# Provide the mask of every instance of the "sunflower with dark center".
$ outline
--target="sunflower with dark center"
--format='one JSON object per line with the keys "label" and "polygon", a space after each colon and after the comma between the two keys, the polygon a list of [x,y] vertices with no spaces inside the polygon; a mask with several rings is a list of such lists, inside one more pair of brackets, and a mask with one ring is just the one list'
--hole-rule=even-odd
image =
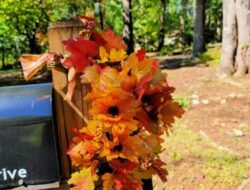
{"label": "sunflower with dark center", "polygon": [[107,90],[109,91],[93,92],[91,93],[85,98],[91,102],[91,105],[90,114],[95,117],[100,119],[103,122],[107,121],[108,122],[115,122],[115,124],[117,124],[124,121],[132,120],[136,113],[139,102],[137,101],[132,93],[124,91],[123,90],[114,88],[115,89]]}
{"label": "sunflower with dark center", "polygon": [[145,155],[145,154],[147,150],[145,146],[145,144],[142,140],[138,135],[134,136],[130,136],[130,134],[126,130],[122,132],[116,128],[112,128],[112,132],[106,133],[102,136],[103,149],[101,150],[100,157],[106,157],[108,161],[119,158],[130,160],[132,162],[138,163],[138,156]]}
{"label": "sunflower with dark center", "polygon": [[109,114],[114,117],[118,115],[119,113],[119,108],[116,106],[110,106],[108,109],[108,114]]}

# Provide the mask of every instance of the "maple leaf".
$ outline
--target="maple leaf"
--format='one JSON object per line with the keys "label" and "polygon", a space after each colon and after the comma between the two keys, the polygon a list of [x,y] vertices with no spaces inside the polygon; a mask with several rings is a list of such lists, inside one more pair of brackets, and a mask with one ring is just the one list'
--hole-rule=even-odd
{"label": "maple leaf", "polygon": [[93,135],[82,132],[80,132],[77,128],[73,128],[72,131],[73,133],[83,140],[91,140],[95,137]]}
{"label": "maple leaf", "polygon": [[72,67],[74,67],[77,73],[82,72],[83,72],[86,67],[91,63],[92,63],[93,59],[94,58],[98,56],[98,45],[96,42],[87,40],[82,37],[79,37],[75,40],[71,39],[63,42],[66,48],[71,54],[69,57],[66,57],[62,64],[63,64],[64,67],[68,69]]}
{"label": "maple leaf", "polygon": [[161,120],[164,124],[166,126],[170,126],[174,123],[175,119],[175,117],[179,118],[183,115],[185,111],[180,106],[177,102],[174,102],[171,100],[164,102],[164,105],[160,106],[158,109],[159,114],[158,115],[159,120]]}
{"label": "maple leaf", "polygon": [[138,134],[144,142],[145,146],[145,147],[147,150],[147,152],[149,152],[153,154],[158,154],[160,153],[162,149],[161,144],[162,143],[164,142],[163,139],[162,139],[156,134],[152,134],[145,131],[143,131]]}
{"label": "maple leaf", "polygon": [[110,62],[119,62],[124,60],[127,56],[126,51],[123,49],[115,50],[117,49],[112,48],[110,51]]}
{"label": "maple leaf", "polygon": [[135,169],[133,172],[133,178],[138,180],[147,179],[151,179],[152,177],[152,173],[148,170]]}
{"label": "maple leaf", "polygon": [[131,72],[131,74],[136,76],[138,80],[142,80],[140,79],[145,76],[151,72],[152,72],[152,68],[155,67],[155,60],[151,59],[145,58],[141,61],[139,61],[137,56],[136,53],[133,53],[129,55],[128,60],[123,62],[122,65],[122,71],[126,73]]}
{"label": "maple leaf", "polygon": [[122,173],[117,173],[114,175],[115,181],[115,190],[142,190],[142,186],[141,182],[136,180],[137,179],[133,179],[131,176],[120,174]]}
{"label": "maple leaf", "polygon": [[148,87],[151,80],[152,80],[152,76],[151,73],[147,74],[146,76],[142,77],[138,84],[137,85],[135,91],[137,95],[138,99],[138,100],[142,100],[141,99],[143,95],[146,91]]}
{"label": "maple leaf", "polygon": [[106,42],[102,36],[95,30],[93,28],[90,39],[94,41],[100,46],[104,46],[106,43]]}
{"label": "maple leaf", "polygon": [[140,126],[145,128],[147,131],[152,132],[152,129],[153,121],[150,119],[145,111],[146,110],[141,109],[137,112],[136,117],[138,119],[139,123]]}
{"label": "maple leaf", "polygon": [[103,63],[108,62],[109,58],[109,54],[106,52],[105,48],[101,46],[99,49],[99,54],[101,61],[100,59],[101,63]]}
{"label": "maple leaf", "polygon": [[87,67],[84,73],[81,77],[83,82],[91,83],[92,88],[96,90],[104,90],[112,87],[119,86],[118,75],[118,74],[117,70],[108,66],[102,68],[98,65],[95,64],[91,66]]}
{"label": "maple leaf", "polygon": [[91,135],[87,134],[83,134],[81,133],[76,142],[76,139],[74,139],[75,142],[71,144],[69,149],[67,152],[67,153],[70,157],[72,162],[72,165],[77,166],[94,166],[93,159],[92,159],[102,147],[102,146],[99,142],[89,139],[92,138]]}
{"label": "maple leaf", "polygon": [[155,160],[152,164],[152,165],[149,169],[149,171],[153,174],[157,174],[160,178],[162,181],[163,182],[167,182],[167,180],[166,176],[168,175],[168,171],[165,169],[161,167],[166,165],[163,161],[159,160]]}
{"label": "maple leaf", "polygon": [[70,179],[68,180],[68,184],[72,184],[76,186],[72,188],[70,189],[72,190],[94,190],[94,181],[96,181],[98,177],[96,176],[98,175],[91,175],[91,168],[85,168],[80,171],[81,172],[76,172],[72,174]]}
{"label": "maple leaf", "polygon": [[43,53],[45,54],[35,55],[29,54],[25,54],[20,57],[20,60],[24,76],[25,80],[29,80],[31,78],[44,66],[55,57],[55,54],[51,53]]}
{"label": "maple leaf", "polygon": [[125,50],[127,48],[124,41],[122,40],[121,36],[117,35],[115,35],[115,34],[109,27],[106,31],[102,31],[102,35],[101,33],[102,38],[107,42],[104,45],[104,47],[109,53],[112,48],[118,50],[123,49]]}
{"label": "maple leaf", "polygon": [[67,153],[70,157],[72,161],[72,165],[74,166],[78,166],[82,165],[84,158],[83,160],[82,154],[83,156],[86,152],[84,143],[81,140],[79,143],[75,144],[71,144],[69,150],[68,149]]}
{"label": "maple leaf", "polygon": [[138,58],[139,62],[143,61],[143,60],[145,57],[146,53],[144,49],[139,49],[141,50],[138,50],[136,54]]}
{"label": "maple leaf", "polygon": [[115,160],[111,160],[109,163],[111,167],[114,171],[119,172],[125,174],[131,174],[133,171],[138,165],[138,163],[135,163],[125,159],[113,159]]}

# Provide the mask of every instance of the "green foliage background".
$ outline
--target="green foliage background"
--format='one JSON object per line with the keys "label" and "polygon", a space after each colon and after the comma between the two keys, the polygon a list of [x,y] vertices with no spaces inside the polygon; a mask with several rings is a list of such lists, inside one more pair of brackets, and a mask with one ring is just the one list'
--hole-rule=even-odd
{"label": "green foliage background", "polygon": [[[77,17],[78,15],[82,15],[87,7],[94,9],[97,20],[99,20],[99,11],[102,10],[104,17],[104,27],[110,27],[118,34],[122,35],[123,25],[123,9],[121,0],[104,0],[102,4],[95,3],[91,0],[5,0],[1,0],[0,7],[0,69],[4,64],[12,64],[16,62],[21,53],[40,53],[47,50],[49,46],[40,46],[38,40],[35,36],[36,32],[46,34],[48,25],[54,22]],[[136,48],[142,47],[148,51],[156,51],[159,43],[160,29],[160,17],[164,15],[165,21],[164,29],[165,31],[165,44],[161,51],[164,54],[169,54],[176,50],[184,50],[192,45],[193,33],[194,5],[194,0],[165,0],[166,5],[165,12],[161,4],[161,0],[132,0],[133,31]],[[206,3],[206,28],[207,42],[221,40],[218,30],[220,27],[222,16],[222,0],[211,0]]]}

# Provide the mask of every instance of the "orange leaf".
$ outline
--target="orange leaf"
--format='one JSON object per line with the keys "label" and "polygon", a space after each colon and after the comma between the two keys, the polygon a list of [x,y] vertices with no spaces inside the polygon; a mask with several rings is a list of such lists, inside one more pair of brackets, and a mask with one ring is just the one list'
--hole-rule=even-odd
{"label": "orange leaf", "polygon": [[55,54],[49,53],[45,53],[43,54],[37,55],[25,54],[20,57],[20,60],[24,76],[25,80],[30,80],[45,64],[50,61],[54,58]]}
{"label": "orange leaf", "polygon": [[139,121],[139,125],[142,127],[144,127],[147,131],[152,132],[152,128],[153,122],[148,116],[146,112],[142,109],[140,109],[137,113],[136,117]]}
{"label": "orange leaf", "polygon": [[117,35],[115,35],[115,34],[109,27],[106,31],[102,31],[102,36],[106,42],[106,44],[104,44],[104,47],[109,53],[112,48],[113,48],[117,50],[122,49],[124,49],[125,51],[126,47],[125,43],[122,39],[121,36]]}
{"label": "orange leaf", "polygon": [[105,173],[102,177],[103,183],[103,189],[101,190],[113,190],[114,188],[114,178],[113,174],[109,173]]}
{"label": "orange leaf", "polygon": [[171,101],[173,100],[168,100],[170,101],[164,102],[166,103],[158,108],[159,112],[158,117],[166,126],[170,126],[174,123],[175,119],[175,117],[181,118],[181,117],[184,113],[184,111],[180,106],[178,103]]}

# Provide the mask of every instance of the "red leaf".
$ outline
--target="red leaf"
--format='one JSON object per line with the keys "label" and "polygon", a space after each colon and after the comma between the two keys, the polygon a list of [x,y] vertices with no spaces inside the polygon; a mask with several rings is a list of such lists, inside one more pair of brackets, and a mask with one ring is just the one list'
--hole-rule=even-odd
{"label": "red leaf", "polygon": [[120,173],[117,173],[114,175],[115,179],[115,190],[142,190],[142,186],[140,182],[134,179],[130,178],[126,175],[124,175]]}
{"label": "red leaf", "polygon": [[81,133],[78,129],[74,128],[73,127],[72,132],[83,140],[91,140],[95,137],[94,136],[86,133]]}
{"label": "red leaf", "polygon": [[152,165],[150,169],[150,170],[153,174],[157,174],[160,178],[162,181],[163,182],[167,182],[167,180],[166,176],[168,175],[168,171],[165,169],[161,167],[166,165],[163,161],[159,160],[155,160]]}
{"label": "red leaf", "polygon": [[145,50],[143,49],[139,49],[141,50],[138,50],[136,54],[138,58],[139,63],[140,62],[144,60],[143,59],[145,58]]}
{"label": "red leaf", "polygon": [[152,79],[152,74],[150,73],[148,74],[142,78],[141,79],[138,84],[136,88],[136,92],[138,97],[138,100],[141,100],[142,97],[146,90],[147,90],[149,83]]}
{"label": "red leaf", "polygon": [[99,46],[103,46],[107,43],[104,39],[96,30],[92,30],[91,39],[92,40],[96,42]]}
{"label": "red leaf", "polygon": [[138,166],[138,164],[136,163],[134,163],[128,160],[121,161],[117,159],[115,159],[109,162],[109,163],[112,168],[113,169],[118,172],[125,174],[130,174],[132,173],[134,168]]}
{"label": "red leaf", "polygon": [[85,16],[81,15],[83,16],[79,16],[79,19],[81,20],[85,19],[84,20],[90,21],[94,21],[97,25],[98,23],[95,19],[91,17]]}
{"label": "red leaf", "polygon": [[82,37],[79,37],[75,40],[71,39],[63,42],[66,48],[70,53],[71,51],[71,55],[64,60],[62,64],[66,68],[74,67],[75,68],[77,73],[82,72],[83,72],[85,68],[89,65],[96,56],[98,56],[98,45],[96,42],[87,40]]}

